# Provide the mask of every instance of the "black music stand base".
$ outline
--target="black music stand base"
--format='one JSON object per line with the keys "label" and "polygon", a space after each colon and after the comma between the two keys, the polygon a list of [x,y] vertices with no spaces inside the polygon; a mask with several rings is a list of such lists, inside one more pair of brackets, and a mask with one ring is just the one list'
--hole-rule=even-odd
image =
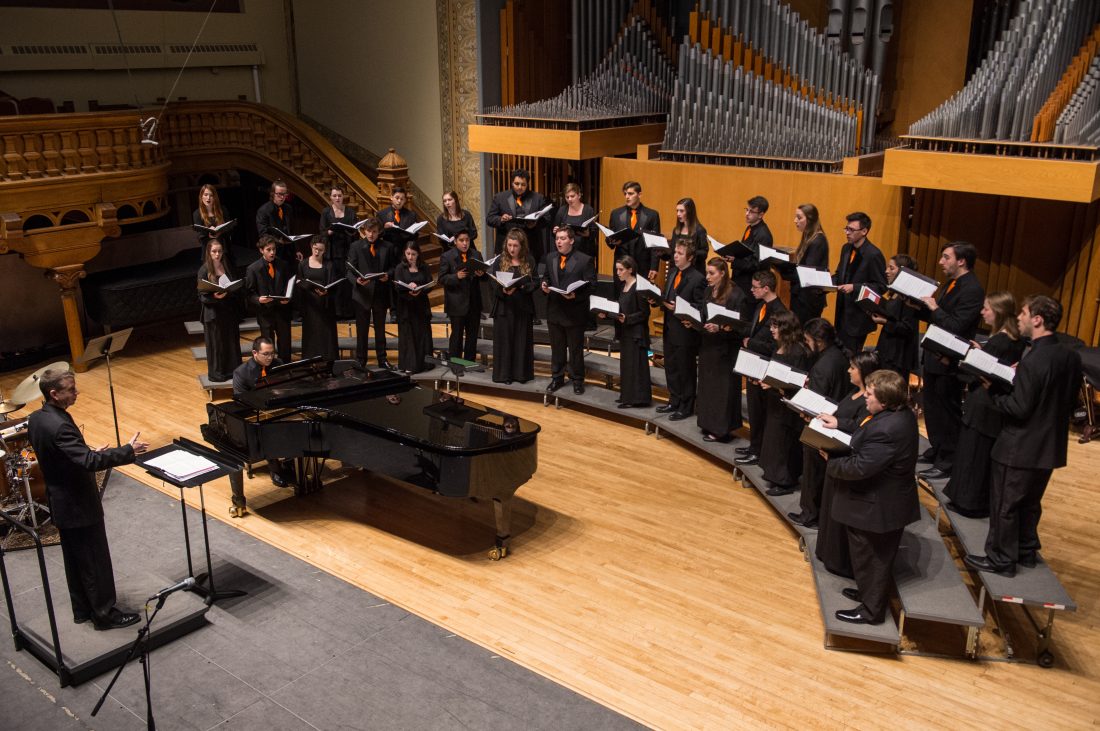
{"label": "black music stand base", "polygon": [[188,576],[195,576],[196,581],[195,585],[190,591],[204,598],[208,606],[222,600],[246,596],[247,592],[242,590],[230,589],[218,591],[215,587],[204,496],[203,485],[197,485],[200,498],[200,511],[204,543],[204,550],[206,562],[206,574],[195,575],[191,556],[189,528],[183,487],[179,487],[181,509],[187,558]]}

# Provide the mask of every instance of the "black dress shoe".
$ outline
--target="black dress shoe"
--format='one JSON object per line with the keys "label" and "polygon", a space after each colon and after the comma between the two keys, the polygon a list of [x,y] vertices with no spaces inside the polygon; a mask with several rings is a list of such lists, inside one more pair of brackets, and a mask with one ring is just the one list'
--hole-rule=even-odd
{"label": "black dress shoe", "polygon": [[982,556],[971,554],[967,554],[964,559],[964,563],[970,568],[979,571],[995,573],[1009,578],[1014,577],[1016,573],[1015,566],[998,566],[991,563],[987,556]]}
{"label": "black dress shoe", "polygon": [[674,411],[674,407],[669,404],[663,404],[663,405],[656,407],[655,411],[662,414],[667,413]]}
{"label": "black dress shoe", "polygon": [[94,627],[96,631],[103,631],[127,627],[137,623],[140,618],[137,613],[123,612],[113,608],[107,621],[94,621]]}
{"label": "black dress shoe", "polygon": [[918,473],[919,476],[927,480],[938,480],[950,477],[950,473],[936,467],[932,467]]}
{"label": "black dress shoe", "polygon": [[758,463],[758,456],[750,452],[740,457],[735,458],[734,463],[743,466],[754,465]]}
{"label": "black dress shoe", "polygon": [[620,397],[615,399],[615,403],[622,403],[622,398]]}
{"label": "black dress shoe", "polygon": [[668,421],[678,421],[687,419],[690,415],[683,412],[677,411],[673,413],[668,417]]}
{"label": "black dress shoe", "polygon": [[618,409],[626,409],[633,408],[636,406],[633,404],[620,402],[617,406]]}
{"label": "black dress shoe", "polygon": [[388,360],[384,360],[379,363],[379,367],[390,370],[395,370],[395,368]]}
{"label": "black dress shoe", "polygon": [[818,527],[818,522],[817,518],[809,518],[809,519],[800,512],[789,512],[788,517],[793,524],[808,528],[814,528]]}
{"label": "black dress shoe", "polygon": [[1027,555],[1021,555],[1017,561],[1017,565],[1026,568],[1035,568],[1038,562],[1038,557],[1034,554],[1029,554]]}
{"label": "black dress shoe", "polygon": [[288,487],[288,482],[282,475],[277,472],[271,472],[271,481],[275,486],[280,488],[284,488]]}
{"label": "black dress shoe", "polygon": [[766,491],[766,495],[776,497],[789,495],[794,493],[794,488],[789,486],[778,485],[774,485]]}
{"label": "black dress shoe", "polygon": [[849,610],[839,610],[835,612],[835,617],[839,620],[846,622],[858,624],[880,624],[884,622],[885,618],[876,621],[869,615],[864,607],[861,605]]}
{"label": "black dress shoe", "polygon": [[583,382],[573,382],[573,390],[575,394],[583,394],[585,391],[585,386]]}
{"label": "black dress shoe", "polygon": [[751,446],[745,446],[743,447],[739,447],[735,449],[735,453],[739,455],[744,455],[752,453],[753,451]]}
{"label": "black dress shoe", "polygon": [[555,392],[564,386],[564,381],[560,380],[551,380],[546,389],[547,392]]}
{"label": "black dress shoe", "polygon": [[841,592],[844,597],[852,601],[861,602],[861,595],[857,588],[847,587],[841,590]]}
{"label": "black dress shoe", "polygon": [[74,616],[73,620],[75,624],[83,624],[91,621],[92,617],[86,615],[78,616]]}

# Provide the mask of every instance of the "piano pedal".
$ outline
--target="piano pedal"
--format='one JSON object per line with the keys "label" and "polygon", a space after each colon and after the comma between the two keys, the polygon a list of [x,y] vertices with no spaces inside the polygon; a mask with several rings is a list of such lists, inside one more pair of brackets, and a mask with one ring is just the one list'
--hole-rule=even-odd
{"label": "piano pedal", "polygon": [[507,556],[508,554],[508,550],[507,546],[496,546],[489,551],[488,558],[493,561],[498,561]]}

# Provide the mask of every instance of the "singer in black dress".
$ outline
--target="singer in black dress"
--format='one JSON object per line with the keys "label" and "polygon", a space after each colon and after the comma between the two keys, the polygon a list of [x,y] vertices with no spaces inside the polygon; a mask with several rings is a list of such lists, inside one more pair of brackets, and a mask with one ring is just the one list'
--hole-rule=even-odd
{"label": "singer in black dress", "polygon": [[[767,417],[759,461],[763,471],[764,479],[773,485],[768,491],[768,495],[783,495],[792,493],[798,486],[802,470],[802,448],[800,437],[803,424],[800,416],[782,403],[781,399],[785,394],[779,389],[762,384],[765,389]],[[809,357],[804,344],[800,323],[791,311],[776,313],[771,319],[770,327],[777,346],[772,359],[806,374]]]}
{"label": "singer in black dress", "polygon": [[448,250],[454,246],[453,239],[461,231],[466,231],[470,234],[471,246],[475,248],[478,232],[476,224],[469,210],[462,209],[458,195],[454,190],[449,190],[442,195],[442,211],[436,221],[436,233],[447,237],[451,241],[437,236],[444,251]]}
{"label": "singer in black dress", "polygon": [[334,273],[333,264],[325,261],[326,243],[322,235],[315,235],[310,244],[311,255],[299,263],[295,291],[295,299],[302,319],[302,357],[306,359],[319,356],[331,361],[338,358],[338,345],[334,302],[332,292],[347,285],[340,284],[328,290],[322,287],[340,278]]}
{"label": "singer in black dress", "polygon": [[[240,365],[241,357],[239,324],[243,307],[243,288],[232,293],[199,291],[199,295],[206,350],[208,376],[211,381],[222,382],[231,380],[234,370]],[[212,239],[207,242],[204,263],[198,271],[198,280],[217,284],[222,274],[231,281],[235,279],[233,272],[225,256],[223,244],[217,239]]]}
{"label": "singer in black dress", "polygon": [[[689,241],[694,252],[692,265],[699,272],[705,274],[710,248],[707,232],[704,226],[698,221],[696,204],[692,198],[683,198],[677,202],[675,213],[676,222],[669,241],[670,245],[669,252],[674,251],[677,243],[681,241]],[[667,260],[671,260],[671,253],[664,253],[660,258]]]}
{"label": "singer in black dress", "polygon": [[[988,518],[990,513],[990,493],[993,446],[1002,429],[1002,413],[994,408],[990,390],[983,387],[978,379],[968,376],[961,376],[967,386],[957,452],[967,458],[956,462],[943,493],[951,500],[947,506],[950,510],[971,518]],[[1014,365],[1021,359],[1026,343],[1020,338],[1016,317],[1016,302],[1012,293],[1003,291],[987,294],[981,313],[983,320],[993,334],[983,347],[972,341],[972,345],[980,348],[1006,365]],[[993,393],[998,393],[1001,386],[991,386]]]}
{"label": "singer in black dress", "polygon": [[[199,197],[199,205],[193,212],[192,220],[194,225],[212,228],[224,224],[226,220],[217,191],[211,184],[205,184],[200,188]],[[228,235],[234,227],[230,226],[222,230],[217,237],[212,237],[206,232],[196,231],[200,247],[204,247],[210,238],[219,238],[222,242],[226,254],[228,254],[229,242]],[[205,261],[205,253],[203,255]]]}
{"label": "singer in black dress", "polygon": [[[698,361],[698,374],[697,425],[703,432],[703,440],[726,442],[743,424],[741,401],[741,378],[733,374],[733,365],[736,360],[743,334],[732,326],[708,323],[703,326]],[[704,315],[709,318],[708,305],[716,304],[741,315],[745,297],[742,291],[732,283],[727,262],[721,256],[708,260],[705,270],[707,285],[704,303]]]}
{"label": "singer in black dress", "polygon": [[431,307],[428,296],[429,288],[414,293],[395,282],[402,282],[419,285],[430,283],[432,279],[430,268],[426,263],[420,262],[420,248],[416,241],[410,241],[405,245],[401,262],[395,268],[393,274],[396,318],[398,323],[398,368],[409,373],[418,373],[427,369],[425,358],[431,353],[432,345],[431,322]]}
{"label": "singer in black dress", "polygon": [[[829,245],[819,220],[819,212],[814,204],[800,204],[795,211],[795,225],[801,236],[800,243],[792,258],[796,265],[825,271],[829,271]],[[783,276],[790,281],[790,308],[803,324],[820,317],[826,305],[826,296],[824,291],[819,287],[802,288],[796,270],[789,270]]]}
{"label": "singer in black dress", "polygon": [[[498,383],[527,382],[534,378],[534,345],[533,326],[534,310],[533,293],[539,286],[534,259],[530,256],[525,231],[513,228],[506,236],[504,250],[493,264],[491,271],[493,298],[491,313],[493,320],[493,381]],[[502,272],[509,272],[515,277],[527,277],[516,287],[504,288],[495,276]]]}
{"label": "singer in black dress", "polygon": [[[346,271],[346,264],[351,243],[358,238],[356,232],[344,227],[355,225],[357,217],[355,209],[344,206],[344,190],[338,186],[332,186],[329,193],[330,203],[322,212],[320,218],[320,232],[326,235],[327,246],[324,256],[324,261],[331,263],[333,273],[337,276],[343,276]],[[351,287],[340,286],[330,291],[334,313],[338,320],[347,320],[354,317],[351,300]],[[334,226],[337,222],[344,226]]]}
{"label": "singer in black dress", "polygon": [[[835,480],[826,474],[819,508],[818,533],[815,555],[832,574],[849,578],[853,576],[846,526],[835,519],[832,514],[832,506],[836,489]],[[870,415],[867,409],[865,380],[879,367],[878,356],[872,351],[861,351],[851,358],[848,373],[854,389],[841,399],[835,415],[818,417],[826,427],[838,429],[852,435],[861,422]]]}
{"label": "singer in black dress", "polygon": [[592,207],[582,201],[582,190],[577,183],[569,183],[564,187],[565,203],[558,208],[553,218],[552,227],[553,232],[564,226],[572,226],[574,231],[576,248],[583,253],[593,258],[597,257],[598,230],[594,221],[585,226],[580,225],[596,216],[596,212]]}
{"label": "singer in black dress", "polygon": [[[849,391],[850,381],[848,374],[849,362],[837,343],[835,328],[824,318],[815,318],[806,322],[803,330],[806,344],[810,352],[812,363],[808,374],[807,388],[838,405]],[[793,522],[808,527],[817,526],[822,492],[824,486],[826,462],[816,449],[803,445],[803,469],[800,484],[800,511],[787,514]]]}
{"label": "singer in black dress", "polygon": [[[905,384],[909,383],[910,374],[918,369],[920,361],[919,346],[919,308],[912,306],[907,298],[892,290],[887,290],[882,296],[881,305],[886,315],[871,314],[873,322],[881,327],[875,349],[879,354],[882,367],[893,370],[901,375]],[[903,267],[918,272],[916,261],[904,254],[897,254],[886,262],[886,277],[888,286],[894,281]]]}
{"label": "singer in black dress", "polygon": [[[616,275],[624,287],[618,296],[619,312],[618,320],[622,330],[620,353],[620,396],[618,409],[650,406],[652,398],[652,387],[648,357],[649,345],[649,325],[650,303],[638,293],[636,263],[628,254],[615,262]],[[606,319],[606,315],[601,313],[601,317]]]}

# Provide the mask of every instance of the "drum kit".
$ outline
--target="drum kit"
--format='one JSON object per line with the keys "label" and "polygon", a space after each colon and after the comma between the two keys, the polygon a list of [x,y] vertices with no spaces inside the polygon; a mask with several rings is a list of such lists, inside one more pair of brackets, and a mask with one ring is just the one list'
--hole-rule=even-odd
{"label": "drum kit", "polygon": [[[17,418],[0,422],[0,509],[20,523],[28,524],[37,530],[50,522],[50,513],[45,503],[45,482],[33,448],[29,443],[27,418]],[[69,370],[69,363],[57,362],[46,366],[29,375],[15,388],[6,400],[0,392],[0,418],[4,418],[41,399],[42,395],[38,383],[47,370]],[[8,540],[15,532],[11,532],[3,541],[5,549]]]}

